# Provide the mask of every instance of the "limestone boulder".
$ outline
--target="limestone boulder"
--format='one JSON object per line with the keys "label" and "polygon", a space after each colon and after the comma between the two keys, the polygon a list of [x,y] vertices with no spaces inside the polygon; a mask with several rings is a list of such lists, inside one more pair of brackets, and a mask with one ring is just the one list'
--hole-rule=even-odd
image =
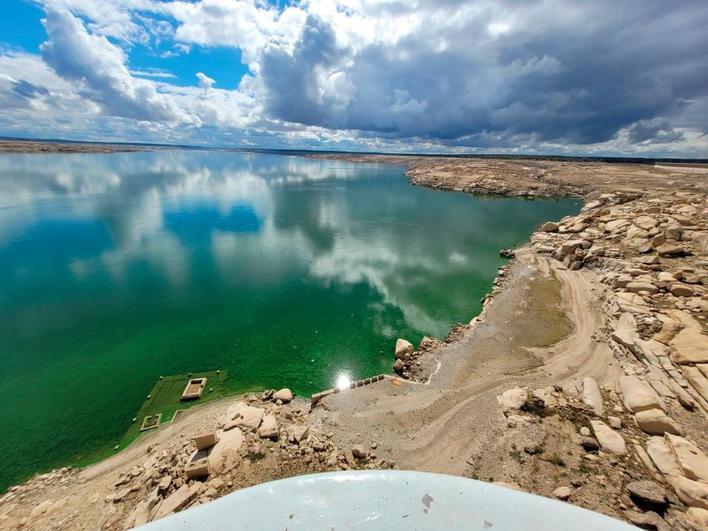
{"label": "limestone boulder", "polygon": [[396,340],[395,351],[395,359],[407,360],[414,352],[414,348],[412,344],[408,341],[404,339],[400,338]]}
{"label": "limestone boulder", "polygon": [[682,364],[708,363],[708,336],[701,331],[700,325],[694,325],[685,328],[676,334],[676,335],[670,342],[670,346],[674,349],[671,358],[676,364]]}
{"label": "limestone boulder", "polygon": [[189,476],[192,477],[197,477],[209,474],[217,474],[225,471],[230,468],[240,460],[239,451],[245,440],[243,433],[240,428],[234,428],[229,431],[218,431],[219,440],[211,449],[207,449],[205,454],[201,451],[191,459],[193,463],[201,455],[203,455],[208,466],[206,473],[198,473],[202,471],[196,471]]}
{"label": "limestone boulder", "polygon": [[652,435],[662,435],[665,433],[675,434],[679,435],[683,433],[681,429],[674,420],[667,415],[660,409],[649,409],[638,412],[635,416],[635,419],[639,428],[646,433]]}
{"label": "limestone boulder", "polygon": [[694,529],[699,530],[704,530],[708,529],[708,510],[706,509],[695,507],[690,507],[684,515],[687,521]]}
{"label": "limestone boulder", "polygon": [[704,256],[708,254],[708,233],[699,233],[694,236],[693,241],[694,250],[699,254]]}
{"label": "limestone boulder", "polygon": [[596,416],[600,417],[604,416],[604,408],[602,396],[597,382],[592,377],[585,377],[583,380],[583,392],[582,394],[583,402],[592,409]]}
{"label": "limestone boulder", "polygon": [[697,481],[694,481],[682,476],[668,478],[668,481],[673,488],[679,499],[688,507],[696,507],[704,509],[708,509],[708,485]]}
{"label": "limestone boulder", "polygon": [[662,511],[668,504],[667,494],[663,487],[654,481],[646,480],[634,481],[628,483],[625,487],[629,494],[631,499],[636,503],[638,507],[645,509]]}
{"label": "limestone boulder", "polygon": [[501,406],[502,410],[505,414],[511,411],[518,410],[525,404],[529,396],[528,389],[518,387],[506,391],[496,398]]}
{"label": "limestone boulder", "polygon": [[708,483],[708,457],[694,444],[686,438],[679,436],[666,433],[665,438],[667,445],[671,450],[681,471],[687,478],[705,483]]}
{"label": "limestone boulder", "polygon": [[183,485],[160,503],[158,510],[156,512],[154,519],[158,519],[173,513],[184,507],[198,495],[199,483],[194,483],[190,486],[186,484]]}
{"label": "limestone boulder", "polygon": [[252,407],[242,402],[238,402],[230,407],[227,413],[227,419],[225,423],[225,429],[236,427],[240,427],[251,431],[257,429],[261,423],[265,410],[261,408]]}
{"label": "limestone boulder", "polygon": [[636,322],[631,314],[627,312],[623,312],[614,327],[614,331],[610,334],[614,340],[628,348],[633,350],[635,341],[638,337],[636,330]]}
{"label": "limestone boulder", "polygon": [[651,460],[659,471],[663,474],[670,477],[681,475],[681,471],[677,463],[672,451],[666,443],[664,437],[650,437],[647,441],[646,446],[646,450]]}
{"label": "limestone boulder", "polygon": [[[698,366],[691,366],[685,365],[680,368],[688,381],[701,396],[703,399],[708,401],[708,379]],[[705,365],[704,363],[699,366]]]}
{"label": "limestone boulder", "polygon": [[648,382],[639,379],[635,376],[629,376],[625,375],[620,378],[619,385],[625,407],[630,411],[634,413],[651,409],[659,409],[664,410],[665,406],[658,395]]}
{"label": "limestone boulder", "polygon": [[540,226],[540,230],[544,232],[548,232],[550,233],[554,232],[558,232],[559,228],[559,224],[555,222],[551,222],[549,221]]}
{"label": "limestone boulder", "polygon": [[602,449],[615,455],[622,456],[627,455],[627,450],[625,442],[621,435],[613,430],[603,422],[598,420],[591,421],[591,426],[596,437]]}

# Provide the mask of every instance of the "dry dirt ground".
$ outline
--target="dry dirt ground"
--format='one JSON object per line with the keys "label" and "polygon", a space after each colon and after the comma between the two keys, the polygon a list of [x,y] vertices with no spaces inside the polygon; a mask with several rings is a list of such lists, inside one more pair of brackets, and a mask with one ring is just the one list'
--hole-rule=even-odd
{"label": "dry dirt ground", "polygon": [[[577,216],[541,228],[501,273],[480,317],[454,328],[449,338],[404,358],[410,380],[393,376],[369,385],[325,397],[311,410],[308,400],[276,401],[271,394],[235,398],[190,411],[174,423],[144,437],[122,453],[82,470],[63,469],[36,478],[0,497],[0,529],[121,529],[208,501],[245,486],[297,474],[351,468],[394,468],[445,473],[496,482],[537,494],[556,497],[652,529],[701,529],[708,525],[708,459],[700,452],[708,449],[708,381],[702,356],[707,316],[708,173],[679,167],[657,168],[648,165],[509,160],[352,156],[355,161],[405,164],[412,183],[469,192],[527,196],[572,194],[586,198],[586,208]],[[194,450],[193,437],[219,429],[241,430],[242,438],[205,479],[188,479],[184,468]],[[234,404],[243,401],[278,423],[273,437],[262,432],[266,420],[249,429],[233,413]],[[638,422],[640,410],[663,415],[650,428]],[[697,449],[687,462],[684,441]],[[642,404],[632,402],[638,385]]]}

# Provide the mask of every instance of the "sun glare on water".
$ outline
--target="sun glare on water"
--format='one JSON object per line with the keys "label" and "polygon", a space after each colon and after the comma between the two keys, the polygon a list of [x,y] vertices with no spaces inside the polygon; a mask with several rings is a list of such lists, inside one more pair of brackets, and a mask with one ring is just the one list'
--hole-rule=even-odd
{"label": "sun glare on water", "polygon": [[338,376],[336,383],[336,388],[340,390],[344,390],[349,389],[351,382],[351,380],[348,375],[344,374],[342,374]]}

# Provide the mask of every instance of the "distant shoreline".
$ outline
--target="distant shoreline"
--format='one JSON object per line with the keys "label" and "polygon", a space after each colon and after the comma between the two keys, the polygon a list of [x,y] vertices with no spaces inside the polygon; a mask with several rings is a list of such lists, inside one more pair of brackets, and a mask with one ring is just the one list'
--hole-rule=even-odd
{"label": "distant shoreline", "polygon": [[335,150],[249,148],[167,144],[159,144],[120,142],[96,142],[55,139],[48,140],[0,137],[0,154],[11,153],[101,153],[142,152],[169,150],[197,150],[272,154],[302,156],[364,162],[366,157],[387,158],[397,158],[405,160],[418,159],[486,160],[580,162],[601,162],[615,164],[636,164],[651,165],[655,164],[708,167],[708,159],[686,158],[614,156],[582,156],[543,154],[506,154],[502,153],[492,154],[421,153],[363,152]]}

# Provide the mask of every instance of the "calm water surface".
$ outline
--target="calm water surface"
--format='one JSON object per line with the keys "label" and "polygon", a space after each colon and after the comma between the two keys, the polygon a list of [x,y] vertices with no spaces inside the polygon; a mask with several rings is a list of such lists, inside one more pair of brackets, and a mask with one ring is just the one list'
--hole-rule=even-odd
{"label": "calm water surface", "polygon": [[304,395],[330,386],[340,372],[359,378],[391,370],[394,340],[401,335],[416,343],[424,335],[445,336],[451,324],[473,318],[501,263],[498,250],[524,242],[539,222],[577,212],[578,202],[479,198],[411,186],[398,166],[363,165],[280,156],[198,151],[94,155],[0,155],[0,395],[0,423],[5,431],[0,439],[0,490],[38,471],[72,462],[118,442],[158,375],[217,369],[228,370],[231,391],[287,386]]}

